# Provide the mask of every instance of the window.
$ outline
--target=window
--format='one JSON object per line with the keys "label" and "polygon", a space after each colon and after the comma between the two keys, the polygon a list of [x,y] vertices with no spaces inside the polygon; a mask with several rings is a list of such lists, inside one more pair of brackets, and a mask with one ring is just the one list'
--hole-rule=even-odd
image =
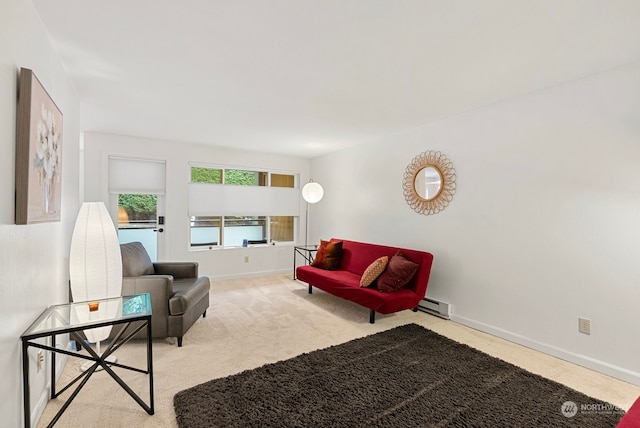
{"label": "window", "polygon": [[294,242],[294,216],[270,216],[270,236],[272,241],[281,242]]}
{"label": "window", "polygon": [[[294,216],[270,216],[270,236],[273,241],[284,242],[290,242],[294,241]],[[271,186],[273,187],[294,188],[295,182],[295,176],[288,174],[277,174],[273,173],[271,176]]]}
{"label": "window", "polygon": [[[269,242],[266,225],[267,221],[267,216],[192,216],[190,222],[190,227],[191,231],[190,236],[191,247],[196,248],[209,248],[223,245],[229,247],[234,247],[243,246],[244,240],[247,240],[247,245],[264,244]],[[279,234],[282,237],[287,237],[286,232]],[[277,217],[271,217],[271,224],[273,224],[273,219]],[[287,241],[292,241],[292,239],[287,239]],[[294,231],[291,227],[291,233]]]}
{"label": "window", "polygon": [[191,167],[191,183],[203,183],[222,184],[222,170],[218,169],[202,167]]}
{"label": "window", "polygon": [[267,182],[268,172],[233,169],[228,169],[204,167],[199,167],[191,166],[191,182],[194,183],[226,184],[248,186],[265,186]]}
{"label": "window", "polygon": [[242,246],[244,240],[247,240],[247,244],[267,244],[266,221],[266,216],[226,216],[224,219],[224,234],[223,241],[225,246]]}
{"label": "window", "polygon": [[157,220],[158,196],[154,194],[118,194],[118,238],[120,243],[134,242],[136,241],[140,242],[144,245],[152,260],[157,260]]}
{"label": "window", "polygon": [[152,261],[156,261],[163,253],[163,240],[157,232],[157,218],[164,215],[164,205],[166,189],[166,160],[133,158],[116,155],[108,155],[108,176],[109,208],[111,215],[118,218],[118,238],[121,243],[139,241],[144,245]]}
{"label": "window", "polygon": [[273,242],[294,242],[300,203],[300,196],[296,188],[297,176],[293,174],[287,174],[231,168],[199,166],[191,166],[191,182],[189,187],[190,241],[190,248],[233,247],[242,246],[245,239],[248,245],[265,244]]}
{"label": "window", "polygon": [[263,172],[240,170],[230,169],[224,171],[224,184],[240,185],[247,186],[265,186],[267,179],[267,173]]}
{"label": "window", "polygon": [[222,227],[221,229],[222,217],[209,216],[195,217],[191,217],[190,231],[191,229],[190,237],[191,247],[209,247],[218,246],[221,242],[221,235]]}
{"label": "window", "polygon": [[293,188],[295,184],[295,176],[288,174],[277,174],[273,173],[271,176],[271,187],[278,187]]}

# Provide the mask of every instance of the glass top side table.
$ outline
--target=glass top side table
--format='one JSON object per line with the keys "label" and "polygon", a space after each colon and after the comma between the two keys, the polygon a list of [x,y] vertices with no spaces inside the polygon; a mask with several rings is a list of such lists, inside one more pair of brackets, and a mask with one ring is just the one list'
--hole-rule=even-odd
{"label": "glass top side table", "polygon": [[[29,346],[52,352],[51,365],[51,399],[55,398],[78,381],[82,380],[48,426],[53,426],[95,371],[102,367],[149,415],[154,414],[152,356],[151,301],[149,293],[119,297],[83,302],[75,302],[50,306],[41,314],[21,336],[22,344],[24,423],[27,428],[31,427],[30,414],[29,361]],[[100,327],[115,326],[124,324],[105,351],[100,356],[89,346],[83,346],[88,355],[56,347],[56,336],[62,334],[70,334],[70,338],[78,343],[83,343],[83,337],[78,333],[82,330]],[[142,369],[112,362],[106,360],[115,350],[126,343],[146,327],[147,369]],[[57,393],[55,385],[55,371],[56,354],[63,354],[93,362],[90,367]],[[147,404],[113,371],[113,366],[149,375],[149,404]],[[46,345],[34,339],[48,337],[51,343]]]}
{"label": "glass top side table", "polygon": [[[97,300],[93,302],[75,302],[50,306],[39,316],[23,334],[22,338],[28,337],[32,338],[45,336],[55,332],[59,334],[69,332],[63,330],[92,328],[102,325],[112,325],[118,322],[123,322],[131,318],[139,318],[140,316],[151,315],[151,305],[149,293]],[[93,311],[92,304],[96,304]]]}

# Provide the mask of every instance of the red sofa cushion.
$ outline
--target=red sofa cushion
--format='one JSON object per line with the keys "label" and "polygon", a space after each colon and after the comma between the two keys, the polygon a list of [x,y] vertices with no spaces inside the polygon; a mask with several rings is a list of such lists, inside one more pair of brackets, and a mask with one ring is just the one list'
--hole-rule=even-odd
{"label": "red sofa cushion", "polygon": [[417,306],[417,302],[420,300],[413,291],[406,289],[402,289],[393,293],[383,293],[374,288],[360,287],[360,276],[344,270],[329,271],[316,268],[309,266],[301,266],[297,268],[297,278],[327,292],[383,314],[391,313],[406,309],[411,309]]}

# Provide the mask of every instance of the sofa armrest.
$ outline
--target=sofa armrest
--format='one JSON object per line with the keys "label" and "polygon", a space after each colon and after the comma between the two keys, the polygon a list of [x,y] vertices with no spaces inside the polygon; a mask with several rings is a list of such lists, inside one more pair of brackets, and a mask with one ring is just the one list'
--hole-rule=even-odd
{"label": "sofa armrest", "polygon": [[192,278],[198,278],[198,262],[157,262],[153,263],[154,269],[156,274],[163,275],[172,275],[175,279]]}

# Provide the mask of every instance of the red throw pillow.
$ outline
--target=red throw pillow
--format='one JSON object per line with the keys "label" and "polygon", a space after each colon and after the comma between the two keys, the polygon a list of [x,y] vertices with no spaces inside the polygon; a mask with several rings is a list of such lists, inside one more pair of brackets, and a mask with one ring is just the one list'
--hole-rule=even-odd
{"label": "red throw pillow", "polygon": [[386,270],[377,279],[376,284],[378,289],[383,292],[391,292],[396,291],[408,284],[418,270],[419,265],[409,260],[399,251],[389,260]]}
{"label": "red throw pillow", "polygon": [[322,240],[311,266],[327,270],[338,270],[341,262],[343,241],[331,242]]}

